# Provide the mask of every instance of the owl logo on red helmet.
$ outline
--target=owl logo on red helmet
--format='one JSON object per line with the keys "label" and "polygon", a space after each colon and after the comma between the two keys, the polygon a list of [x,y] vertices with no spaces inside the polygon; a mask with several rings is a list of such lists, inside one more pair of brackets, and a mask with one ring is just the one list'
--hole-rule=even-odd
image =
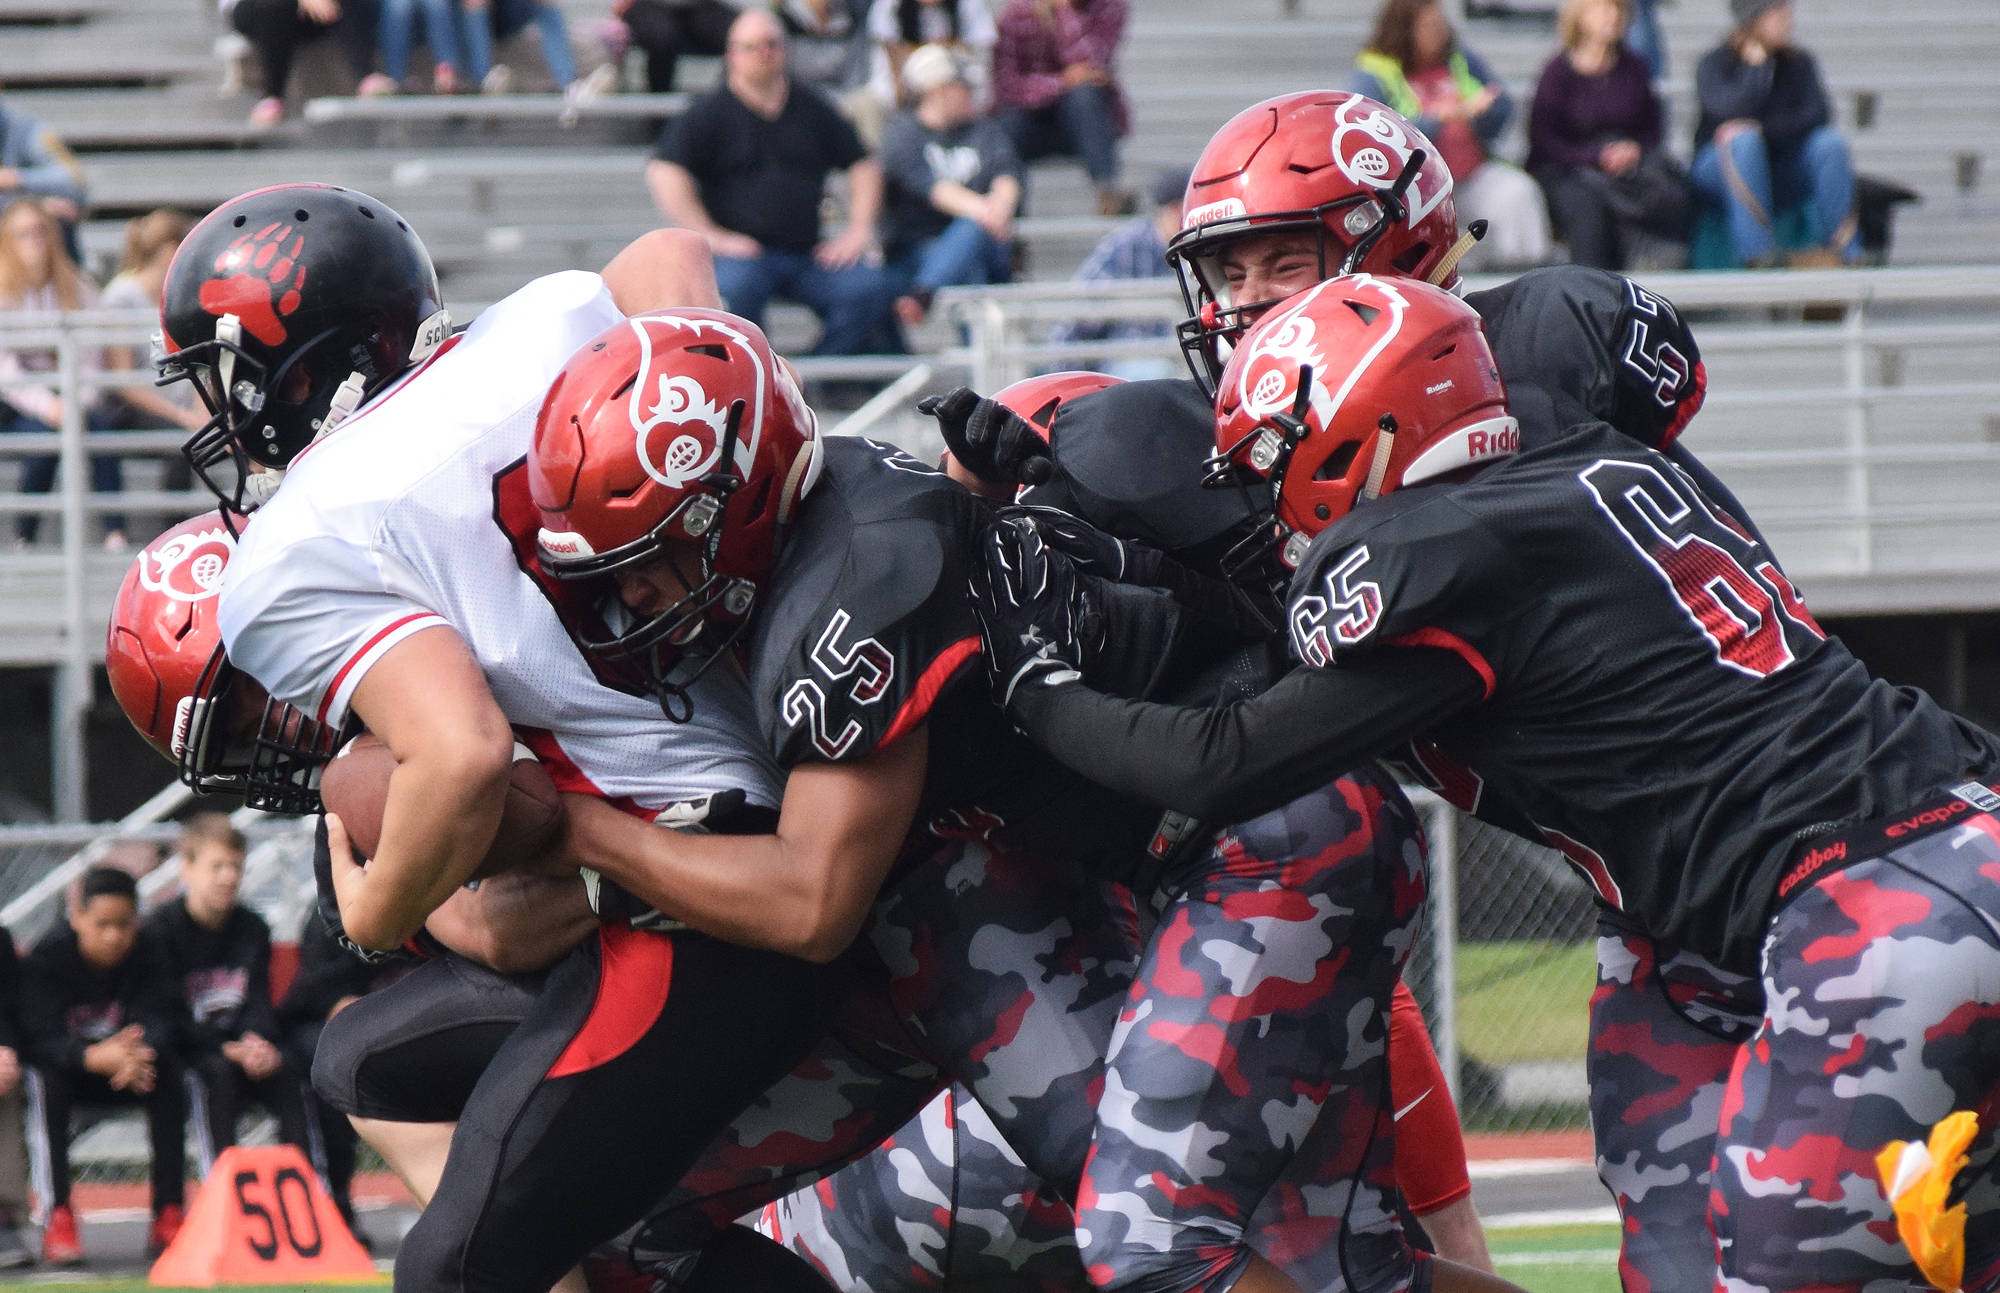
{"label": "owl logo on red helmet", "polygon": [[[1261,420],[1293,409],[1297,396],[1297,380],[1304,367],[1312,370],[1310,408],[1319,426],[1330,425],[1339,408],[1379,355],[1398,335],[1409,301],[1394,282],[1369,275],[1356,275],[1341,279],[1330,280],[1300,294],[1254,333],[1237,375],[1237,400],[1248,416]],[[1376,309],[1390,317],[1387,326],[1376,333],[1368,350],[1349,368],[1337,389],[1329,388],[1322,379],[1331,370],[1308,309],[1332,287],[1355,309]],[[1256,462],[1254,452],[1252,462],[1262,470],[1270,464]]]}
{"label": "owl logo on red helmet", "polygon": [[140,552],[136,569],[140,586],[175,601],[192,603],[219,595],[226,567],[234,551],[234,541],[228,530],[219,523],[211,528],[174,535],[164,542]]}
{"label": "owl logo on red helmet", "polygon": [[754,392],[737,427],[734,460],[740,475],[749,476],[763,428],[774,377],[746,334],[721,319],[658,314],[628,319],[640,344],[639,376],[628,398],[628,414],[635,433],[639,461],[649,477],[670,488],[683,489],[719,467],[729,416],[729,407],[714,402],[696,377],[683,373],[655,371],[655,354],[677,356],[696,346],[728,347],[748,363],[754,378]]}
{"label": "owl logo on red helmet", "polygon": [[1408,225],[1413,228],[1452,193],[1452,179],[1435,146],[1402,117],[1373,100],[1358,95],[1349,97],[1334,113],[1335,126],[1330,145],[1333,159],[1344,175],[1363,188],[1387,188],[1395,182],[1419,148],[1436,164],[1421,168],[1405,195]]}

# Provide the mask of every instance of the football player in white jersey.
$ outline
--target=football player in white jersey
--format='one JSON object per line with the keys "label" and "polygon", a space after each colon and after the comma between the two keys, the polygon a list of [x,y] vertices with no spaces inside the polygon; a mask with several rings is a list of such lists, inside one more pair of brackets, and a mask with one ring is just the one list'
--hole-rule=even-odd
{"label": "football player in white jersey", "polygon": [[[714,301],[712,269],[697,240],[664,230],[635,241],[599,274],[561,273],[532,282],[453,337],[426,250],[396,212],[361,193],[299,184],[259,191],[227,203],[196,226],[170,269],[162,311],[163,373],[191,380],[213,416],[187,445],[192,466],[226,503],[252,514],[226,575],[218,617],[231,659],[277,698],[330,727],[358,717],[396,756],[376,857],[358,867],[331,819],[333,882],[347,934],[365,948],[396,948],[470,876],[492,843],[519,730],[565,789],[593,792],[647,817],[688,801],[733,804],[741,820],[708,819],[709,830],[756,828],[777,802],[777,773],[752,733],[742,678],[722,670],[694,685],[700,702],[689,722],[666,724],[653,701],[600,686],[495,520],[549,382],[573,350],[630,311]],[[805,962],[680,931],[652,933],[610,923],[552,970],[547,988],[476,1087],[432,1204],[406,1242],[398,1287],[543,1289],[672,1186],[712,1132],[801,1057],[823,1024],[824,974]],[[691,1065],[697,1044],[727,1032],[731,1045]]]}

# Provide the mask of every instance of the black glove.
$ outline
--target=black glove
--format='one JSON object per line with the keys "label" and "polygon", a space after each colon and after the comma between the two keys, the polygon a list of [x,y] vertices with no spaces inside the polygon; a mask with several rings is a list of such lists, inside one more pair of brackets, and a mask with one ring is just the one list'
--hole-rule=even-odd
{"label": "black glove", "polygon": [[1082,571],[1115,582],[1129,582],[1153,585],[1166,558],[1158,551],[1134,541],[1123,540],[1070,513],[1057,508],[1033,505],[1016,505],[1001,509],[998,516],[1031,524],[1047,546],[1066,556]]}
{"label": "black glove", "polygon": [[1017,518],[998,520],[983,537],[970,577],[973,604],[982,624],[988,667],[999,703],[1006,706],[1024,681],[1051,683],[1080,679],[1085,658],[1102,632],[1103,620],[1089,591],[1068,559],[1048,548],[1034,524]]}
{"label": "black glove", "polygon": [[991,482],[1033,485],[1045,483],[1054,472],[1048,444],[1029,422],[1004,406],[961,385],[943,395],[927,397],[916,406],[919,412],[937,419],[944,439],[955,459],[976,476]]}

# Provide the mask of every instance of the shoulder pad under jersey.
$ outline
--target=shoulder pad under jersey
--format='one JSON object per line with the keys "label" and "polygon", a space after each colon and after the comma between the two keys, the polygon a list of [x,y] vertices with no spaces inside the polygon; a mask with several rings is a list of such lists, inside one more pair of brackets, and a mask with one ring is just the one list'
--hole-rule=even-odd
{"label": "shoulder pad under jersey", "polygon": [[862,439],[828,440],[822,477],[802,503],[751,632],[748,665],[761,723],[781,765],[856,759],[888,744],[924,720],[944,687],[971,677],[980,651],[979,629],[967,594],[967,562],[979,516],[977,500],[941,473],[892,448]]}

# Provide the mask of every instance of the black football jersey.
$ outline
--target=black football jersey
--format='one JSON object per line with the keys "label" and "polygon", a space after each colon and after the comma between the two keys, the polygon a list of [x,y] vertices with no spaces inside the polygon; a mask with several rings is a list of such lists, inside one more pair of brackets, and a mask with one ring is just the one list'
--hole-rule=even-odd
{"label": "black football jersey", "polygon": [[1359,508],[1316,538],[1294,584],[1288,612],[1293,651],[1311,667],[1330,668],[1400,645],[1438,648],[1456,654],[1478,678],[1485,697],[1432,730],[1437,745],[1571,857],[1607,904],[1637,917],[1655,936],[1740,969],[1752,969],[1774,886],[1793,843],[1824,825],[1888,813],[1969,772],[2000,766],[2000,740],[1939,708],[1925,693],[1876,680],[1839,642],[1823,633],[1769,551],[1671,462],[1601,423],[1575,430],[1461,483],[1405,489]]}
{"label": "black football jersey", "polygon": [[781,766],[859,759],[927,722],[931,754],[916,830],[986,835],[1056,853],[1116,877],[1143,861],[1162,814],[1158,807],[1113,797],[1052,762],[1013,729],[989,698],[981,659],[979,627],[968,596],[967,563],[983,517],[983,503],[937,470],[888,445],[858,438],[829,437],[820,478],[801,506],[747,636],[747,667],[763,730]]}

